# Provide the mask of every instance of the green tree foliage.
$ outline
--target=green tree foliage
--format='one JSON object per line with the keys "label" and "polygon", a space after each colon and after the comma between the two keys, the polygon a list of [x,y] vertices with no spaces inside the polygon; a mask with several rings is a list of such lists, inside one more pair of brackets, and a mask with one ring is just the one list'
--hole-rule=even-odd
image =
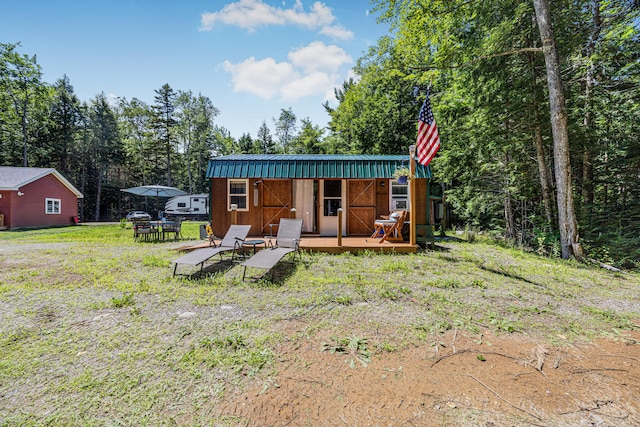
{"label": "green tree foliage", "polygon": [[176,108],[176,104],[177,93],[171,88],[169,84],[164,84],[161,88],[155,91],[156,94],[154,98],[155,102],[151,109],[154,113],[153,122],[153,126],[155,133],[155,140],[158,145],[157,149],[165,155],[166,177],[166,186],[172,186],[172,159],[177,149],[177,128],[177,120],[174,114]]}
{"label": "green tree foliage", "polygon": [[[39,130],[42,123],[41,119],[36,121],[38,110],[46,109],[46,100],[48,93],[45,85],[41,80],[42,72],[35,55],[30,57],[17,51],[18,44],[8,44],[0,43],[0,103],[2,107],[2,139],[3,157],[11,160],[16,157],[16,144],[21,148],[22,166],[30,166],[30,159],[38,154],[31,151],[35,144],[33,135]],[[47,115],[40,114],[40,118]]]}
{"label": "green tree foliage", "polygon": [[53,148],[51,155],[52,166],[65,175],[69,175],[72,170],[72,163],[77,154],[75,149],[81,117],[80,102],[76,95],[68,77],[65,75],[55,83],[53,87],[54,91],[52,103],[50,110],[51,114],[50,124],[51,128],[48,136]]}
{"label": "green tree foliage", "polygon": [[219,152],[223,150],[223,146],[219,146],[213,119],[219,114],[219,110],[214,106],[210,99],[200,94],[195,97],[191,91],[179,91],[176,102],[177,133],[180,144],[179,149],[181,164],[180,170],[186,172],[186,176],[178,180],[185,183],[184,187],[190,193],[204,192],[208,186],[204,185],[206,182],[205,177],[207,165],[207,161],[213,152]]}
{"label": "green tree foliage", "polygon": [[[95,177],[95,215],[94,220],[98,221],[102,219],[101,211],[103,203],[108,206],[108,210],[116,210],[118,205],[114,202],[118,199],[121,180],[118,165],[123,163],[123,151],[116,116],[107,99],[105,94],[101,93],[92,101],[89,114],[92,134],[91,147],[91,152],[93,172],[91,176]],[[103,198],[103,192],[107,193],[107,197]]]}
{"label": "green tree foliage", "polygon": [[[433,104],[443,144],[441,152],[432,164],[437,177],[454,185],[448,196],[461,222],[499,230],[507,237],[526,244],[553,240],[552,200],[558,187],[549,184],[552,169],[564,158],[553,151],[551,124],[556,118],[549,115],[546,72],[540,36],[532,1],[496,0],[480,2],[461,0],[393,0],[374,2],[383,20],[391,24],[394,37],[378,43],[378,52],[391,52],[396,60],[380,69],[380,74],[395,75],[420,87],[434,82]],[[639,185],[632,176],[637,173],[637,122],[630,116],[638,111],[638,65],[639,51],[638,10],[636,2],[621,0],[551,1],[550,25],[554,29],[567,109],[569,188],[576,190],[576,212],[580,213],[581,234],[588,244],[597,235],[609,234],[613,211],[619,233],[638,226],[636,197]],[[377,53],[375,63],[382,64],[387,56]],[[356,86],[369,84],[369,79],[364,74]],[[350,87],[349,93],[367,89]]]}
{"label": "green tree foliage", "polygon": [[278,138],[279,149],[284,153],[292,153],[291,142],[296,137],[296,123],[297,119],[291,108],[286,109],[281,109],[281,113],[277,120],[274,119],[276,137]]}
{"label": "green tree foliage", "polygon": [[254,147],[253,151],[258,154],[271,154],[276,153],[277,149],[270,130],[265,121],[263,121],[257,133],[257,137],[254,141]]}
{"label": "green tree foliage", "polygon": [[407,74],[391,38],[385,37],[379,40],[378,44],[370,49],[367,55],[359,60],[354,70],[359,79],[357,83],[352,79],[344,83],[341,88],[336,89],[336,97],[340,103],[334,110],[325,103],[325,108],[331,117],[330,129],[347,144],[351,153],[391,154],[408,153],[408,148],[415,140],[416,121],[420,105],[414,94],[416,86],[412,80],[407,78]]}
{"label": "green tree foliage", "polygon": [[255,153],[254,150],[255,144],[249,133],[244,133],[238,140],[238,153],[243,154],[250,154]]}
{"label": "green tree foliage", "polygon": [[321,127],[313,124],[308,117],[302,120],[301,132],[293,138],[290,144],[290,153],[299,154],[317,154],[326,152],[323,141],[324,131]]}

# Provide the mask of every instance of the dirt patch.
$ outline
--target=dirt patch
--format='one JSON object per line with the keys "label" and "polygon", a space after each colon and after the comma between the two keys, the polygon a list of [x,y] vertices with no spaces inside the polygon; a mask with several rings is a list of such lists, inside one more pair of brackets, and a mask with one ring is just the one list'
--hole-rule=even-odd
{"label": "dirt patch", "polygon": [[256,384],[243,395],[229,396],[222,406],[221,416],[243,425],[256,426],[314,425],[385,426],[475,425],[640,426],[640,403],[637,399],[640,388],[640,334],[630,335],[626,338],[553,346],[519,336],[494,336],[488,333],[473,337],[450,331],[434,346],[420,346],[395,352],[381,351],[373,355],[366,367],[358,361],[357,352],[331,353],[323,350],[323,341],[316,338],[295,341],[295,345],[287,346],[278,350],[280,357],[273,376]]}

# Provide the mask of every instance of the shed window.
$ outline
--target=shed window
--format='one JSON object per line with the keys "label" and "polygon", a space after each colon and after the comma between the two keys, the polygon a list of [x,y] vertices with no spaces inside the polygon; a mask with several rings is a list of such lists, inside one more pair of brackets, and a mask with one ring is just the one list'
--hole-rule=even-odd
{"label": "shed window", "polygon": [[248,197],[248,179],[237,180],[231,179],[228,182],[228,210],[231,210],[231,205],[236,203],[238,211],[248,211],[248,205],[247,201]]}
{"label": "shed window", "polygon": [[45,201],[45,213],[48,214],[60,214],[61,212],[61,200],[59,199],[46,198]]}

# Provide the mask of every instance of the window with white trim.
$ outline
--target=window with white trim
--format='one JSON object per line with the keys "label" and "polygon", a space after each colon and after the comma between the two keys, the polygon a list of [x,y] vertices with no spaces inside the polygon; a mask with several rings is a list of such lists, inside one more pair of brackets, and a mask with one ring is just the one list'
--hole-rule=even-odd
{"label": "window with white trim", "polygon": [[390,211],[401,210],[409,210],[410,208],[409,204],[410,200],[409,193],[409,184],[401,184],[396,180],[391,180],[390,203]]}
{"label": "window with white trim", "polygon": [[47,198],[45,200],[45,213],[48,214],[60,214],[61,212],[61,200],[59,199]]}
{"label": "window with white trim", "polygon": [[237,211],[248,211],[248,179],[228,179],[228,201],[227,206],[228,210],[231,210],[231,205],[233,204],[237,205]]}

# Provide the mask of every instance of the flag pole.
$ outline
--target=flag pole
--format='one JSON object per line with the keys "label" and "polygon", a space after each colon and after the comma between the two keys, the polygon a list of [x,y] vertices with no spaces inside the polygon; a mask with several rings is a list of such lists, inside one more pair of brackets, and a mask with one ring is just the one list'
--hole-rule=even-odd
{"label": "flag pole", "polygon": [[409,204],[410,210],[410,240],[409,242],[411,246],[416,246],[416,230],[417,226],[416,219],[416,205],[415,201],[416,193],[416,185],[415,174],[416,170],[415,157],[416,146],[412,144],[409,148],[410,161],[409,192],[409,196],[410,200]]}

